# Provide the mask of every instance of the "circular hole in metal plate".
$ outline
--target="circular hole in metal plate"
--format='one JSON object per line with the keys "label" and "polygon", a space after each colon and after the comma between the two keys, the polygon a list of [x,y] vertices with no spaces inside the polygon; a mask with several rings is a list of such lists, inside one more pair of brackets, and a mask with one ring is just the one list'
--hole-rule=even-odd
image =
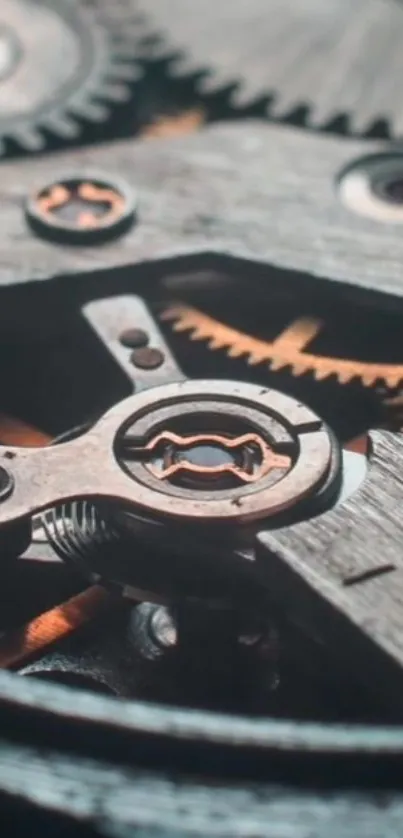
{"label": "circular hole in metal plate", "polygon": [[339,197],[344,205],[351,211],[368,218],[385,223],[403,224],[403,153],[392,152],[364,157],[349,166],[339,175],[337,185]]}

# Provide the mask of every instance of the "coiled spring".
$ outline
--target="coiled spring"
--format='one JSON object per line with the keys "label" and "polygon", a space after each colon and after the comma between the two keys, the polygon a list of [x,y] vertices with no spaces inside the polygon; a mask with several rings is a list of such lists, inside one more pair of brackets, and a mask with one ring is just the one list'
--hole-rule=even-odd
{"label": "coiled spring", "polygon": [[40,520],[49,543],[58,556],[65,561],[83,565],[88,568],[94,556],[109,549],[120,541],[120,535],[118,531],[101,508],[88,501],[74,501],[55,507],[41,514]]}

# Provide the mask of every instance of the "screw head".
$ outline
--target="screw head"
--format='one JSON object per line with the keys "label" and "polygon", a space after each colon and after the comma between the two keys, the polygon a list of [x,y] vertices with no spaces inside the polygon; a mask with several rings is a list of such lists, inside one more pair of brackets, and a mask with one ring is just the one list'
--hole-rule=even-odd
{"label": "screw head", "polygon": [[124,346],[128,348],[135,349],[143,347],[147,345],[149,341],[149,337],[147,333],[143,330],[138,328],[130,328],[123,331],[119,337],[120,343]]}
{"label": "screw head", "polygon": [[178,630],[174,619],[167,607],[148,602],[143,602],[133,607],[130,614],[128,629],[128,638],[131,646],[143,659],[152,662],[157,662],[164,658],[165,654],[176,648],[178,641]]}
{"label": "screw head", "polygon": [[102,243],[123,234],[133,223],[135,212],[135,200],[126,185],[109,176],[97,175],[92,176],[76,174],[62,177],[58,180],[45,185],[29,198],[26,204],[26,219],[36,235],[61,244],[89,245]]}
{"label": "screw head", "polygon": [[150,622],[149,626],[151,634],[156,643],[162,648],[166,649],[174,647],[178,641],[178,630],[171,612],[164,606],[158,606],[153,611],[150,618]]}
{"label": "screw head", "polygon": [[134,350],[131,355],[131,363],[140,369],[149,370],[156,369],[162,365],[164,361],[164,355],[159,349],[150,347],[142,347]]}

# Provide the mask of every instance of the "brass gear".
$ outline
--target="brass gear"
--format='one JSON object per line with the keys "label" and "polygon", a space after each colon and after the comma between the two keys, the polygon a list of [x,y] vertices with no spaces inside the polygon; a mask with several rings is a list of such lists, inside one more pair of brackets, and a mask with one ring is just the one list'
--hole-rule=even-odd
{"label": "brass gear", "polygon": [[230,358],[244,358],[249,365],[268,364],[271,370],[276,371],[288,368],[295,377],[309,372],[319,381],[335,376],[340,384],[346,384],[358,379],[365,388],[384,383],[388,389],[396,388],[403,380],[403,365],[365,362],[351,359],[342,359],[309,353],[304,350],[322,328],[323,322],[316,318],[300,318],[293,321],[274,341],[265,341],[228,326],[196,308],[183,304],[174,304],[165,309],[161,315],[161,320],[171,322],[174,332],[188,332],[191,341],[206,341],[210,350],[224,350]]}

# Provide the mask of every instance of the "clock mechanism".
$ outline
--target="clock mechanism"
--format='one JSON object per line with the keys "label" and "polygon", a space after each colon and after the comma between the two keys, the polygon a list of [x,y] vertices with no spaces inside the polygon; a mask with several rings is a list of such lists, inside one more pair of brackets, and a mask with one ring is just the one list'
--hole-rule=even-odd
{"label": "clock mechanism", "polygon": [[2,0],[0,11],[0,385],[0,825],[17,837],[36,827],[43,836],[177,838],[344,838],[401,834],[403,737],[402,497],[403,449],[402,241],[403,167],[400,95],[403,13],[401,0],[234,0],[230,5],[168,0]]}
{"label": "clock mechanism", "polygon": [[[290,615],[278,613],[266,588],[264,564],[256,558],[256,535],[262,531],[274,532],[340,509],[366,485],[371,456],[371,429],[399,428],[399,386],[403,376],[400,311],[384,312],[367,297],[364,306],[337,288],[332,299],[313,287],[310,292],[273,271],[263,281],[257,267],[201,270],[196,261],[193,269],[174,272],[161,266],[152,282],[138,274],[135,293],[130,293],[127,282],[115,278],[114,295],[82,301],[84,280],[57,302],[59,315],[44,321],[44,328],[24,338],[18,327],[19,290],[15,291],[16,322],[3,341],[1,432],[5,483],[0,513],[7,553],[7,605],[2,614],[1,665],[20,673],[131,697],[231,710],[308,718],[383,718],[373,698],[347,687],[342,699],[332,696],[333,675],[321,673],[317,637],[308,630],[303,643]],[[210,650],[218,632],[231,650],[231,665],[221,666],[225,650],[218,644],[218,661]],[[253,688],[247,689],[238,667],[251,667]],[[55,291],[51,283],[46,290],[47,306],[52,310]],[[183,661],[191,653],[192,678]]]}

